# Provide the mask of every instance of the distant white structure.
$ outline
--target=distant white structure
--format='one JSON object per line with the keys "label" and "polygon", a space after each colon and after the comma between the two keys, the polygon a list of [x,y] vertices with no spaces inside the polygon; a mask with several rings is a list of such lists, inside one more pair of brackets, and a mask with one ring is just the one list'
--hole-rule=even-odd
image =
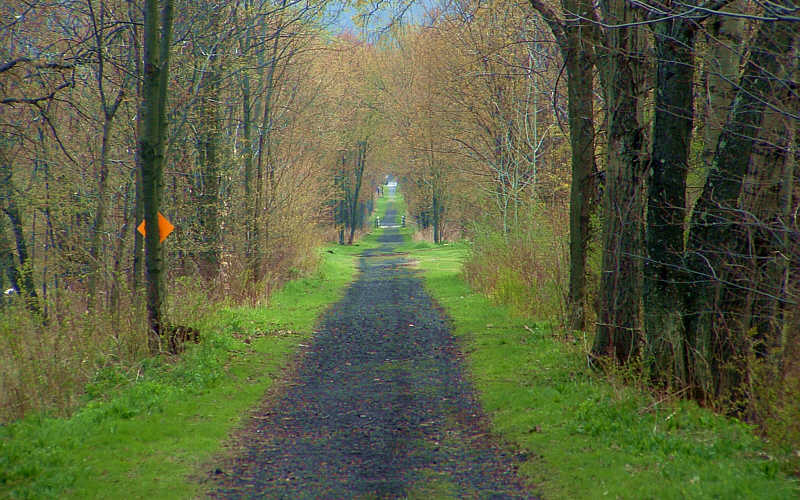
{"label": "distant white structure", "polygon": [[391,181],[386,184],[387,190],[387,194],[392,196],[395,194],[397,186],[397,182],[395,181]]}

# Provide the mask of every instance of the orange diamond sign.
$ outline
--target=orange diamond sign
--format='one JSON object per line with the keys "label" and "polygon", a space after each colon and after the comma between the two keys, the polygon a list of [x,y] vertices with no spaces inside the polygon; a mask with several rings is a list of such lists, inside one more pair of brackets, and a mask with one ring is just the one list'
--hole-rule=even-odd
{"label": "orange diamond sign", "polygon": [[[175,228],[159,211],[158,215],[158,219],[160,242],[162,243],[167,237]],[[140,225],[136,229],[144,236],[146,236],[145,227],[145,221],[142,221]]]}

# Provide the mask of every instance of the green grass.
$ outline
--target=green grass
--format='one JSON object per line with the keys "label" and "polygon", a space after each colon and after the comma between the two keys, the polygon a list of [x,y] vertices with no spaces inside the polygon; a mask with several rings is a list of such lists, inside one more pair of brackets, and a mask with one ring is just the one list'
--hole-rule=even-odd
{"label": "green grass", "polygon": [[573,343],[554,338],[550,328],[515,314],[503,305],[494,305],[486,296],[472,292],[459,275],[468,248],[462,243],[436,247],[432,245],[411,252],[408,257],[418,261],[430,292],[452,317],[455,333],[467,355],[468,367],[494,431],[533,457],[520,470],[546,498],[661,498],[798,498],[798,482],[782,472],[783,463],[743,423],[714,414],[687,401],[658,403],[651,395],[588,370],[584,353],[590,339],[574,339]]}
{"label": "green grass", "polygon": [[330,246],[323,249],[320,267],[314,275],[290,282],[272,296],[268,307],[240,307],[224,309],[198,323],[204,339],[200,345],[190,347],[177,363],[155,358],[146,360],[133,373],[110,367],[101,371],[87,388],[87,404],[69,419],[34,415],[0,428],[0,498],[186,498],[198,495],[203,487],[199,482],[212,459],[248,410],[258,403],[296,353],[298,345],[308,341],[319,314],[338,298],[355,273],[355,255],[374,243],[374,236],[369,236],[353,247]]}
{"label": "green grass", "polygon": [[[459,273],[468,248],[464,243],[438,245],[410,240],[410,229],[404,229],[407,239],[403,247],[421,268],[428,288],[453,319],[454,331],[467,355],[468,367],[494,431],[533,458],[520,469],[546,498],[797,498],[799,485],[782,472],[783,463],[742,423],[715,415],[688,402],[657,402],[649,395],[591,372],[586,366],[584,351],[588,338],[569,343],[555,339],[548,328],[515,314],[467,288]],[[147,359],[131,373],[111,366],[99,373],[87,389],[87,404],[68,420],[34,415],[0,428],[0,498],[187,498],[202,494],[202,476],[242,418],[279,378],[301,344],[308,341],[319,314],[340,295],[355,273],[355,255],[376,244],[376,230],[352,247],[333,246],[322,249],[322,265],[314,275],[291,282],[274,294],[268,308],[226,308],[198,322],[204,338],[200,346],[192,346],[177,364],[163,359]],[[410,498],[445,498],[453,496],[452,484],[433,475],[411,487]]]}

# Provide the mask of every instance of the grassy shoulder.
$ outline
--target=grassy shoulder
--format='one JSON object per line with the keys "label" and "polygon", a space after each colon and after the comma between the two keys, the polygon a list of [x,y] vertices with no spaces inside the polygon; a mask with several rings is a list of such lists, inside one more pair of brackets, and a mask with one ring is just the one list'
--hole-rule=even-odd
{"label": "grassy shoulder", "polygon": [[454,331],[467,355],[469,369],[494,431],[533,457],[521,470],[546,498],[797,498],[799,483],[782,472],[782,465],[745,424],[706,411],[692,402],[659,402],[646,393],[596,375],[587,367],[584,347],[589,339],[576,339],[572,344],[552,338],[551,329],[519,316],[470,289],[460,277],[461,266],[468,249],[464,244],[436,245],[406,242],[405,249],[423,272],[427,288],[453,319]]}
{"label": "grassy shoulder", "polygon": [[259,401],[295,355],[299,345],[309,339],[318,316],[339,297],[356,272],[356,254],[375,244],[374,237],[368,235],[355,247],[330,246],[321,250],[322,259],[318,271],[311,276],[290,282],[272,296],[268,307],[235,307],[223,309],[197,323],[203,335],[202,344],[191,346],[177,362],[156,358],[145,360],[134,373],[121,371],[112,367],[102,371],[87,389],[87,404],[68,419],[31,416],[0,428],[0,498],[99,498],[124,496],[128,498],[190,498],[199,494],[202,487],[198,480],[203,468],[216,454],[247,411]]}

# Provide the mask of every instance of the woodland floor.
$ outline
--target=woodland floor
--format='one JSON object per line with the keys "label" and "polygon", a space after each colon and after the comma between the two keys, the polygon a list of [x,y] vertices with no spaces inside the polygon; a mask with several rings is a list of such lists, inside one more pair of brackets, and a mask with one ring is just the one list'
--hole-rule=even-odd
{"label": "woodland floor", "polygon": [[[517,465],[528,457],[508,449],[492,437],[472,386],[466,379],[460,352],[445,317],[423,288],[421,280],[393,248],[403,241],[396,229],[386,229],[377,249],[366,251],[360,260],[360,278],[347,289],[345,297],[323,316],[318,330],[282,394],[270,399],[254,414],[250,424],[239,438],[239,452],[211,470],[212,498],[509,498],[537,498],[516,476]],[[383,223],[390,224],[395,216],[390,209]]]}

